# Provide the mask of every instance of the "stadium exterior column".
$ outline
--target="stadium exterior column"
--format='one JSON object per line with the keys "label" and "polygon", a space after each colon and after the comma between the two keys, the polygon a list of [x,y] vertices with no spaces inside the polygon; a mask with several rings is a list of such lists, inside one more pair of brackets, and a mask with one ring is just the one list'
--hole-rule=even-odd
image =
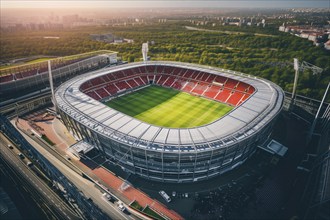
{"label": "stadium exterior column", "polygon": [[51,60],[48,60],[48,68],[49,78],[50,88],[51,86],[52,101],[54,105],[56,113],[58,113],[56,100],[55,97],[53,82],[53,80],[51,68]]}
{"label": "stadium exterior column", "polygon": [[309,145],[309,141],[310,142],[313,135],[314,131],[317,121],[318,117],[324,102],[328,92],[330,86],[330,82],[329,82],[326,90],[323,97],[317,112],[314,119],[307,138],[307,142]]}

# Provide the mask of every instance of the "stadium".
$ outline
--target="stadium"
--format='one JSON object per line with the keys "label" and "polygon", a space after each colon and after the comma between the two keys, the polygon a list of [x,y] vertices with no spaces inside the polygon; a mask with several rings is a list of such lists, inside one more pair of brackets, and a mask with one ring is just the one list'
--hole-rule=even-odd
{"label": "stadium", "polygon": [[217,176],[238,166],[248,159],[256,150],[258,146],[263,146],[268,143],[273,125],[283,106],[284,94],[281,88],[269,81],[233,71],[191,64],[175,62],[148,61],[116,66],[90,72],[67,81],[57,88],[54,99],[57,110],[67,128],[79,139],[92,145],[109,158],[114,161],[126,171],[151,180],[176,183],[200,181]]}

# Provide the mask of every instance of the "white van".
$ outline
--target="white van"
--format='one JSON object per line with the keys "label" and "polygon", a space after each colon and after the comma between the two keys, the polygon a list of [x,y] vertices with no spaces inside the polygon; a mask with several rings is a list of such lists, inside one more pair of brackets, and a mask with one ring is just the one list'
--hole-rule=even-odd
{"label": "white van", "polygon": [[162,190],[160,192],[159,190],[159,194],[168,202],[171,202],[171,198]]}

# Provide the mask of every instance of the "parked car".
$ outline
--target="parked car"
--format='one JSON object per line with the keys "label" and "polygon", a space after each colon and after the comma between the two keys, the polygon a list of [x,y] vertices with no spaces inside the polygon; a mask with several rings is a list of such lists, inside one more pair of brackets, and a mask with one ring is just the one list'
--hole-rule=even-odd
{"label": "parked car", "polygon": [[123,212],[124,212],[126,208],[125,207],[122,202],[118,202],[118,209],[122,211]]}
{"label": "parked car", "polygon": [[160,192],[159,190],[159,194],[168,202],[171,202],[171,198],[162,190]]}

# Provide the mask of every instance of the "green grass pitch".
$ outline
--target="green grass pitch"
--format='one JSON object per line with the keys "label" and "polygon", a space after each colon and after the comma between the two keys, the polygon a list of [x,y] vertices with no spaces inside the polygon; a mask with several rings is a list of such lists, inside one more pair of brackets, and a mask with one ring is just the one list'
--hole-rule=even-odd
{"label": "green grass pitch", "polygon": [[138,119],[147,123],[159,126],[171,128],[189,128],[204,125],[214,121],[232,110],[233,107],[215,101],[200,97],[191,95],[187,93],[168,88],[157,86],[149,86],[132,93],[116,98],[106,103],[106,105],[123,113]]}

